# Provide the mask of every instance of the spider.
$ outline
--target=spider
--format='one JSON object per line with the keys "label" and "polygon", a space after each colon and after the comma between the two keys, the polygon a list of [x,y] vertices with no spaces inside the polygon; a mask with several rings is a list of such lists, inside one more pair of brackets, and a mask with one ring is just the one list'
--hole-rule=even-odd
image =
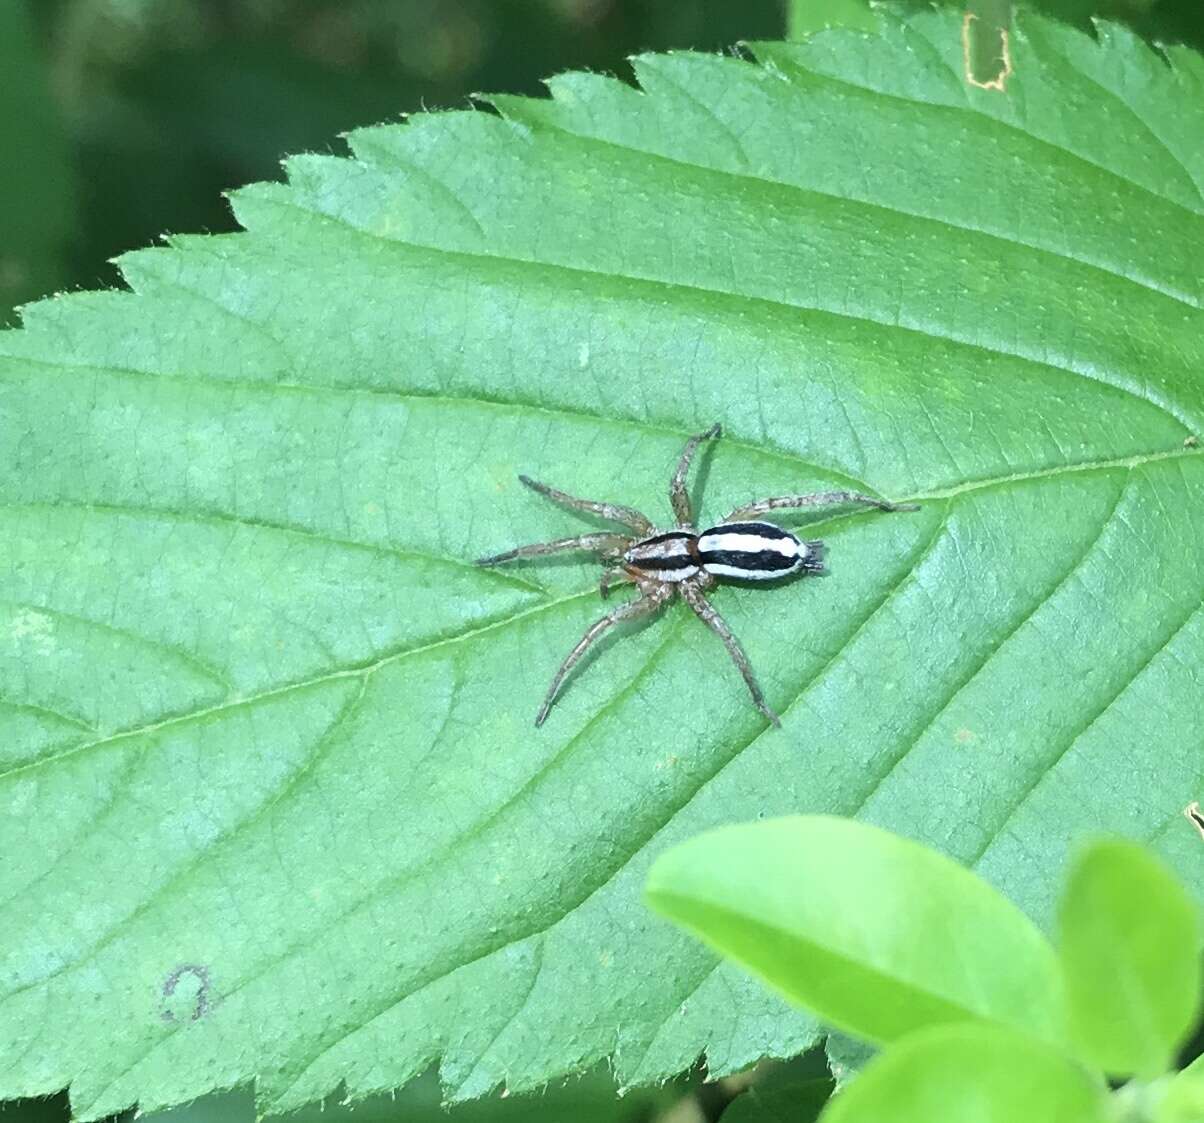
{"label": "spider", "polygon": [[567,675],[593,642],[615,624],[654,613],[679,593],[696,615],[719,637],[742,676],[757,709],[777,727],[781,720],[766,702],[742,646],[705,595],[720,577],[761,582],[801,573],[823,573],[823,542],[801,540],[787,530],[752,517],[774,510],[858,502],[886,511],[917,510],[917,506],[897,504],[848,490],[765,498],[739,507],[713,527],[697,532],[685,480],[698,445],[722,435],[719,423],[688,439],[670,483],[669,496],[677,527],[661,531],[642,513],[630,507],[578,498],[520,474],[518,478],[526,486],[558,504],[627,527],[633,533],[597,532],[517,547],[476,561],[480,566],[492,566],[519,559],[578,549],[598,552],[605,566],[599,589],[604,599],[615,581],[635,583],[641,594],[596,621],[568,654],[553,677],[534,724],[541,727]]}

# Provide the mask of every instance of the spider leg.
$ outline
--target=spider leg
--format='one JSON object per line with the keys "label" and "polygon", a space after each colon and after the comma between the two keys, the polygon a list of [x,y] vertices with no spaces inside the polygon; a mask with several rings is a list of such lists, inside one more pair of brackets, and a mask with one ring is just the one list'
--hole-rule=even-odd
{"label": "spider leg", "polygon": [[673,594],[672,586],[667,585],[659,588],[653,588],[637,599],[624,603],[591,625],[576,645],[565,658],[552,680],[535,721],[537,727],[543,724],[563,681],[575,664],[598,637],[615,624],[654,612]]}
{"label": "spider leg", "polygon": [[779,509],[808,507],[850,503],[861,503],[886,511],[911,511],[920,509],[914,504],[897,504],[852,491],[832,491],[801,495],[772,497],[759,500],[742,506],[731,512],[723,521],[729,522]]}
{"label": "spider leg", "polygon": [[654,532],[654,525],[647,517],[637,510],[630,507],[578,498],[523,475],[519,475],[519,479],[524,485],[551,500],[577,511],[595,515],[607,520],[620,523],[629,527],[640,537],[646,537]]}
{"label": "spider leg", "polygon": [[688,580],[678,585],[683,597],[695,613],[723,642],[731,658],[740,672],[758,710],[775,726],[780,726],[781,722],[778,716],[767,704],[743,648],[717,610],[710,604],[701,588]]}
{"label": "spider leg", "polygon": [[600,581],[599,588],[600,596],[604,599],[608,597],[612,585],[636,581],[624,568],[605,569]]}
{"label": "spider leg", "polygon": [[578,549],[588,550],[617,551],[629,544],[632,540],[625,536],[612,533],[589,533],[567,538],[521,546],[495,555],[477,559],[476,564],[480,566],[492,566],[521,558],[547,555],[562,551]]}
{"label": "spider leg", "polygon": [[686,477],[693,457],[699,445],[704,441],[721,435],[721,425],[717,423],[705,432],[690,437],[685,446],[670,484],[670,501],[679,527],[689,527],[693,525],[693,516],[690,500],[685,484]]}

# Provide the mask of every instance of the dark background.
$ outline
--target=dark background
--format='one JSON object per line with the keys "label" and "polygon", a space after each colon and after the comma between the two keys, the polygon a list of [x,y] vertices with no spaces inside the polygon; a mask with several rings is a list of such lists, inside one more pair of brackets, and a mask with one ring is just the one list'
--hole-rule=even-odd
{"label": "dark background", "polygon": [[[425,108],[464,106],[473,91],[539,92],[541,77],[566,69],[587,68],[628,76],[627,55],[671,48],[724,49],[738,40],[783,36],[787,0],[0,0],[0,324],[13,321],[12,306],[57,291],[117,284],[118,275],[107,259],[168,232],[226,231],[234,225],[220,192],[250,181],[278,177],[281,156],[301,151],[341,151],[338,132]],[[1092,14],[1118,17],[1159,38],[1204,45],[1204,0],[1038,0],[1037,6],[1086,27]],[[851,0],[792,0],[816,11]],[[1009,0],[970,0],[979,9],[1006,10]]]}

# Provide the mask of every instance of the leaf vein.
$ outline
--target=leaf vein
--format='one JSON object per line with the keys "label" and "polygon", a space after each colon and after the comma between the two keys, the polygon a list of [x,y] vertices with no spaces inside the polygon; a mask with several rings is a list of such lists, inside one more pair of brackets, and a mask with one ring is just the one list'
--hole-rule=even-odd
{"label": "leaf vein", "polygon": [[1051,758],[1039,768],[1034,768],[1032,778],[1017,795],[983,845],[965,864],[973,869],[979,865],[991,846],[1000,836],[1044,781],[1048,779],[1061,762],[1082,738],[1111,708],[1128,690],[1161,653],[1170,645],[1204,607],[1204,596],[1170,629],[1168,634],[1144,657],[1140,663],[1094,711],[1087,716],[1057,750]]}
{"label": "leaf vein", "polygon": [[[541,121],[539,127],[572,136],[588,145],[629,152],[715,175],[760,184],[770,184],[793,193],[840,203],[848,206],[926,223],[962,234],[971,234],[1016,248],[1050,256],[1055,259],[1091,269],[1194,310],[1204,309],[1204,301],[1165,282],[1123,271],[1109,263],[1034,240],[1025,241],[1013,234],[917,210],[909,210],[899,205],[859,195],[839,194],[768,175],[733,170],[654,150]],[[735,139],[735,133],[716,114],[695,97],[690,99],[704,108]],[[924,102],[919,104],[946,109],[957,108],[939,103]],[[744,163],[751,169],[751,162],[741,147]],[[1098,165],[1084,160],[1089,167],[1101,170]],[[809,70],[817,78],[829,77]],[[684,92],[679,83],[668,83]],[[850,85],[839,79],[831,79],[839,84]],[[658,78],[666,80],[664,74],[658,72]]]}
{"label": "leaf vein", "polygon": [[1023,612],[996,642],[987,646],[984,653],[961,679],[918,732],[908,738],[909,743],[903,751],[895,755],[886,771],[876,777],[869,791],[852,814],[859,814],[877,792],[959,696],[982,672],[1000,651],[1076,574],[1093,550],[1098,546],[1113,518],[1126,492],[1127,484],[1117,488],[1115,498],[1100,524],[1095,535],[1088,541],[1066,570],[1030,608]]}
{"label": "leaf vein", "polygon": [[694,282],[592,268],[506,254],[447,248],[395,237],[362,228],[342,216],[319,210],[295,199],[277,201],[279,205],[321,218],[345,229],[368,241],[425,252],[437,257],[465,261],[493,261],[538,273],[561,273],[592,278],[607,278],[656,289],[703,295],[727,304],[736,303],[764,307],[777,313],[814,313],[849,323],[895,331],[977,353],[1029,363],[1034,366],[1109,387],[1154,406],[1191,433],[1194,423],[1187,415],[1181,415],[1176,404],[1154,390],[1111,368],[1103,369],[1086,362],[1072,367],[1004,346],[911,323],[900,322],[899,318],[876,317],[867,309],[851,311],[699,284]]}
{"label": "leaf vein", "polygon": [[[1019,124],[987,114],[969,104],[961,105],[891,92],[858,82],[848,77],[839,77],[828,72],[814,70],[803,63],[795,56],[791,56],[791,65],[820,80],[825,80],[905,104],[929,107],[971,117],[978,123],[988,123],[996,125],[1045,147],[1061,153],[1096,171],[1112,177],[1147,196],[1181,211],[1193,219],[1198,219],[1203,212],[1133,179],[1070,148],[1035,133]],[[962,81],[962,76],[957,74],[958,81]]]}
{"label": "leaf vein", "polygon": [[19,701],[9,697],[0,697],[0,704],[13,710],[26,711],[32,714],[45,717],[68,724],[84,732],[96,735],[100,735],[100,730],[95,726],[89,723],[81,717],[47,707],[25,701]]}
{"label": "leaf vein", "polygon": [[25,602],[0,599],[0,603],[14,608],[32,610],[59,619],[107,633],[173,655],[215,683],[229,694],[234,690],[233,685],[218,668],[180,645],[157,639],[108,623],[42,603]]}

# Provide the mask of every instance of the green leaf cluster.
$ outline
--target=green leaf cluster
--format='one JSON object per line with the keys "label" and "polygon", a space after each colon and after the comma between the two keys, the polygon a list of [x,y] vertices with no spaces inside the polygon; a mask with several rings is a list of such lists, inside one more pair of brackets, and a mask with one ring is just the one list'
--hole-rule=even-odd
{"label": "green leaf cluster", "polygon": [[[1060,902],[1056,947],[1044,939],[1028,918],[981,879],[929,848],[870,825],[824,816],[804,816],[719,828],[679,845],[660,857],[650,871],[646,891],[648,902],[830,1025],[885,1048],[822,1113],[823,1123],[865,1123],[888,1118],[899,1123],[1099,1123],[1120,1118],[1160,1123],[1199,1118],[1204,1086],[1197,1068],[1172,1075],[1173,1059],[1197,1021],[1201,999],[1201,932],[1197,907],[1162,863],[1134,843],[1110,840],[1094,843],[1077,856]],[[1133,1078],[1111,1098],[1105,1078]]]}

